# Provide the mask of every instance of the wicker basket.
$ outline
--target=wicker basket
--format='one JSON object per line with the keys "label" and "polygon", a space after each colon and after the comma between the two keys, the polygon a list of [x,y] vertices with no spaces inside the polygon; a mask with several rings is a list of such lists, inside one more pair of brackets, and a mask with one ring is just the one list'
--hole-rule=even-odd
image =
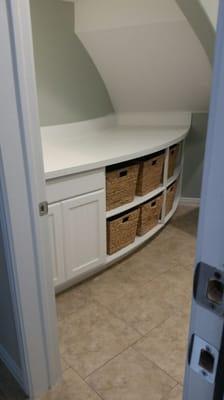
{"label": "wicker basket", "polygon": [[108,170],[106,174],[106,209],[109,210],[116,208],[125,204],[133,201],[134,199],[139,168],[139,164],[135,164],[127,166],[121,168],[112,170]]}
{"label": "wicker basket", "polygon": [[149,157],[145,158],[140,161],[140,166],[137,184],[136,194],[139,196],[142,196],[150,192],[159,187],[162,181],[163,170],[164,164],[165,154],[164,152],[160,152]]}
{"label": "wicker basket", "polygon": [[163,202],[163,194],[162,194],[144,204],[140,207],[140,213],[138,222],[137,233],[138,236],[141,236],[145,234],[158,224],[161,214]]}
{"label": "wicker basket", "polygon": [[107,253],[110,255],[116,252],[130,244],[134,242],[136,235],[138,221],[139,213],[139,209],[136,209],[124,214],[107,220]]}
{"label": "wicker basket", "polygon": [[179,152],[180,145],[178,144],[171,147],[170,146],[169,153],[169,157],[168,174],[168,178],[172,177],[174,175],[175,167],[176,169],[177,160]]}
{"label": "wicker basket", "polygon": [[168,188],[167,189],[166,206],[166,215],[172,210],[176,194],[177,186],[177,181],[176,181]]}

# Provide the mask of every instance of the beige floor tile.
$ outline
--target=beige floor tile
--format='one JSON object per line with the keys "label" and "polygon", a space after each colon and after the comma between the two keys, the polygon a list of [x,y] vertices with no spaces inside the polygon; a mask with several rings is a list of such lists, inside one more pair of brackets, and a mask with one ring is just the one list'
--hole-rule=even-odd
{"label": "beige floor tile", "polygon": [[185,364],[187,345],[188,319],[184,315],[177,314],[170,318],[157,328],[153,329],[149,334],[139,341],[137,343],[134,348],[140,352],[175,379],[182,384]]}
{"label": "beige floor tile", "polygon": [[[155,272],[157,265],[153,265],[155,275],[153,281],[150,281],[150,273],[146,270],[151,268],[151,264],[147,266],[147,262],[138,264],[137,258],[136,263],[132,261],[130,265],[123,263],[111,269],[104,275],[100,276],[87,284],[88,297],[93,299],[110,309],[115,315],[137,330],[140,334],[144,335],[152,329],[171,316],[175,310],[180,310],[186,312],[190,308],[191,282],[191,273],[182,268],[175,268],[162,274],[158,272],[157,277]],[[135,276],[137,282],[132,282]],[[129,267],[132,272],[130,277]],[[134,268],[137,272],[134,275]]]}
{"label": "beige floor tile", "polygon": [[163,400],[181,400],[183,399],[182,395],[183,397],[183,387],[181,385],[177,385],[169,394],[168,397],[164,397]]}
{"label": "beige floor tile", "polygon": [[173,315],[174,309],[166,300],[162,293],[156,292],[158,293],[153,292],[153,284],[150,284],[146,287],[140,288],[132,293],[125,294],[119,299],[114,298],[111,309],[116,316],[124,321],[138,331],[142,335],[144,335],[157,326],[172,315]]}
{"label": "beige floor tile", "polygon": [[83,285],[79,288],[82,293],[87,296],[88,300],[94,301],[94,300],[100,303],[106,307],[113,305],[114,299],[118,300],[124,294],[132,293],[136,291],[137,283],[134,282],[126,276],[124,274],[120,274],[120,275],[116,273],[116,266],[112,267],[103,273],[89,281]]}
{"label": "beige floor tile", "polygon": [[[167,285],[172,287],[172,288],[176,289],[176,288],[183,292],[187,294],[191,294],[193,286],[193,271],[191,271],[187,269],[182,268],[178,266],[178,267],[173,268],[163,274],[158,278],[159,280],[163,279],[165,281]],[[155,279],[155,283],[156,285],[156,281]]]}
{"label": "beige floor tile", "polygon": [[85,307],[88,302],[88,296],[86,292],[81,290],[82,285],[78,286],[76,286],[65,292],[61,294],[56,297],[56,302],[57,314],[58,320],[60,320],[72,313],[75,312],[83,307]]}
{"label": "beige floor tile", "polygon": [[62,383],[58,385],[46,394],[41,400],[100,400],[100,397],[71,369],[67,369],[63,375],[63,379]]}
{"label": "beige floor tile", "polygon": [[[57,308],[62,356],[63,383],[45,395],[44,400],[99,400],[101,395],[104,400],[182,400],[182,385],[176,385],[176,381],[181,383],[185,364],[188,323],[192,286],[192,277],[195,260],[195,241],[197,229],[197,209],[190,207],[179,207],[171,222],[155,237],[138,251],[98,276],[57,297]],[[0,364],[0,395],[6,400],[26,398],[9,373]],[[77,370],[84,377],[91,373],[87,380],[92,387],[88,386],[70,366]],[[141,337],[136,331],[147,335],[134,344]],[[132,344],[134,348],[126,348]]]}
{"label": "beige floor tile", "polygon": [[[96,300],[102,304],[104,304],[119,318],[136,329],[140,334],[144,335],[172,315],[174,311],[179,310],[186,313],[190,308],[190,304],[192,280],[191,272],[181,268],[175,268],[165,273],[160,275],[152,281],[145,281],[145,285],[140,284],[140,279],[137,286],[128,285],[128,290],[125,290],[116,296],[112,288],[107,292],[106,287],[110,285],[108,275],[103,282],[103,290],[100,281],[94,287],[91,293]],[[120,272],[117,274],[116,279],[112,276],[113,272],[111,269],[111,282],[115,282]],[[97,294],[96,290],[96,286],[99,290]],[[144,268],[142,272],[144,278]],[[122,264],[121,269],[125,266]],[[123,272],[122,277],[125,277]]]}
{"label": "beige floor tile", "polygon": [[63,320],[59,322],[60,347],[63,359],[83,377],[85,377],[116,355],[138,340],[140,336],[136,331],[129,327],[122,321],[118,319],[104,307],[96,303],[92,302],[84,307],[69,315]]}
{"label": "beige floor tile", "polygon": [[102,396],[104,400],[160,400],[169,393],[172,388],[176,385],[175,381],[144,357],[133,349],[130,348],[112,360],[99,370],[92,374],[86,381]]}
{"label": "beige floor tile", "polygon": [[150,251],[146,251],[145,249],[140,249],[142,250],[136,252],[126,259],[120,264],[114,268],[112,272],[123,279],[128,279],[136,284],[143,286],[147,283],[151,281],[158,276],[158,275],[167,271],[172,267],[176,267],[176,262],[174,263],[161,262],[161,261],[158,257],[158,252],[155,254],[151,254]]}
{"label": "beige floor tile", "polygon": [[63,374],[67,369],[71,368],[69,366],[62,356],[61,357],[61,369]]}
{"label": "beige floor tile", "polygon": [[152,260],[156,266],[158,264],[158,273],[164,272],[175,267],[193,268],[195,261],[195,240],[193,237],[193,245],[189,242],[189,237],[183,237],[180,239],[178,230],[174,235],[173,231],[171,237],[171,232],[168,233],[162,232],[160,237],[153,242],[150,243],[150,245],[143,249],[142,255],[145,259]]}
{"label": "beige floor tile", "polygon": [[153,298],[158,299],[159,304],[165,303],[169,304],[172,310],[184,312],[184,313],[188,312],[191,303],[192,285],[191,271],[181,268],[177,268],[160,275],[160,276],[152,281],[147,287],[148,290]]}
{"label": "beige floor tile", "polygon": [[191,292],[189,282],[191,281],[190,272],[183,269],[179,270],[172,270],[160,275],[159,277],[148,283],[148,284],[132,293],[127,293],[118,299],[114,298],[111,307],[111,309],[116,316],[123,320],[144,335],[170,317],[177,311],[188,314],[190,309]]}

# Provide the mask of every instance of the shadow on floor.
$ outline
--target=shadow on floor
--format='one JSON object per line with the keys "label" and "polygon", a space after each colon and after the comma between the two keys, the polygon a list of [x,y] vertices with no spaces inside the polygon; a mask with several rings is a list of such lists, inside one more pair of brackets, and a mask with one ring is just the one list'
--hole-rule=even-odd
{"label": "shadow on floor", "polygon": [[1,361],[0,362],[0,400],[23,400],[27,399],[27,397],[21,389],[20,387],[11,374]]}
{"label": "shadow on floor", "polygon": [[171,224],[174,227],[178,229],[195,237],[197,236],[197,229],[198,223],[199,209],[197,208],[193,208],[195,209],[190,209],[184,212],[185,213],[176,214],[176,216],[172,219]]}

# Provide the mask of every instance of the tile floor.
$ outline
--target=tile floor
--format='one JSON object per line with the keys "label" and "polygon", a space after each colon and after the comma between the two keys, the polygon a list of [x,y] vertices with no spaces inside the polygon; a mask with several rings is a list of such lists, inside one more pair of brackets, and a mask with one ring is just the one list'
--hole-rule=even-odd
{"label": "tile floor", "polygon": [[[44,396],[42,400],[175,400],[181,400],[190,304],[192,285],[192,269],[194,262],[197,215],[197,209],[180,207],[172,220],[157,237],[134,254],[92,279],[56,297],[63,373],[63,382]],[[23,399],[20,395],[12,397],[6,387],[0,386],[0,399],[7,400]]]}
{"label": "tile floor", "polygon": [[153,240],[134,254],[92,279],[72,289],[57,297],[57,308],[59,323],[60,347],[63,364],[63,383],[46,395],[43,400],[100,400],[181,400],[190,304],[192,285],[192,268],[194,264],[197,210],[192,208],[180,207],[168,226]]}

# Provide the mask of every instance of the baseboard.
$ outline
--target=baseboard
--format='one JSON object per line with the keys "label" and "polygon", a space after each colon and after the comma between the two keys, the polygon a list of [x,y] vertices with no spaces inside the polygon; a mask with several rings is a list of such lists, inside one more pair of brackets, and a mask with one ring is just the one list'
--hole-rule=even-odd
{"label": "baseboard", "polygon": [[18,383],[22,388],[24,387],[24,383],[23,379],[22,372],[18,366],[5,349],[0,343],[0,358],[1,360],[5,365],[11,373]]}
{"label": "baseboard", "polygon": [[184,206],[188,206],[199,207],[200,205],[200,198],[194,198],[186,197],[182,197],[180,198],[180,202],[179,204]]}

